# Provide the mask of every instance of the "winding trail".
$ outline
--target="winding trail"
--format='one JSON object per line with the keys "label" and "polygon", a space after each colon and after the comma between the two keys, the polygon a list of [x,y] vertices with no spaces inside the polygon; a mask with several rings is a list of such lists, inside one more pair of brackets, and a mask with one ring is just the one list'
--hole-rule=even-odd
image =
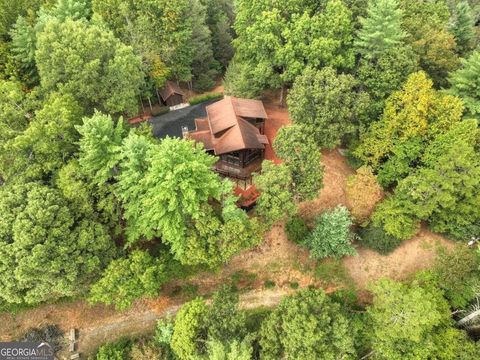
{"label": "winding trail", "polygon": [[[158,319],[163,318],[167,318],[175,315],[182,306],[179,304],[168,306],[159,314],[151,310],[133,314],[123,318],[116,319],[116,321],[96,327],[88,327],[81,330],[78,345],[79,352],[85,355],[89,355],[101,345],[107,341],[114,341],[126,336],[131,337],[147,335],[153,333]],[[239,305],[241,309],[251,309],[261,307],[272,307],[278,304],[284,296],[291,294],[293,290],[281,289],[275,289],[271,290],[256,290],[240,295],[240,300]]]}

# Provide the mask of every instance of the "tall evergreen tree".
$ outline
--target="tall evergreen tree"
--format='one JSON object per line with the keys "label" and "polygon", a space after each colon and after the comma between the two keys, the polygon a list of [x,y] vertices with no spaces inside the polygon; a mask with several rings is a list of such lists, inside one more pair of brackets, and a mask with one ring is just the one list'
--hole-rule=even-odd
{"label": "tall evergreen tree", "polygon": [[355,42],[356,47],[363,57],[370,58],[376,58],[386,51],[398,47],[406,36],[406,34],[401,27],[403,11],[399,9],[397,0],[371,0],[368,6],[366,18],[360,18],[360,23],[362,26],[358,33],[358,37]]}
{"label": "tall evergreen tree", "polygon": [[477,50],[470,55],[467,59],[462,60],[462,68],[450,74],[449,81],[451,85],[450,92],[463,100],[467,111],[468,116],[479,118],[480,114],[480,51]]}
{"label": "tall evergreen tree", "polygon": [[454,12],[453,16],[454,20],[452,25],[451,30],[455,37],[456,42],[458,51],[461,54],[463,54],[472,48],[472,41],[474,37],[475,33],[474,27],[475,25],[475,18],[472,10],[468,1],[463,1],[457,2]]}
{"label": "tall evergreen tree", "polygon": [[193,59],[192,57],[192,68],[193,84],[194,88],[201,91],[211,89],[215,83],[214,78],[217,73],[214,60],[212,46],[212,35],[210,30],[206,23],[206,9],[200,0],[191,0],[191,12],[192,34],[191,42]]}

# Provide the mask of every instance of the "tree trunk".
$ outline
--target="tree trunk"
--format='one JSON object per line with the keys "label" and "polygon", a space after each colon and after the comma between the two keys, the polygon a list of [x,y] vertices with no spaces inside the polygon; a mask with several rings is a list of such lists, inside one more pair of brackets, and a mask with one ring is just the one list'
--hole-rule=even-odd
{"label": "tree trunk", "polygon": [[153,113],[153,110],[151,101],[149,97],[148,98],[147,97],[148,101],[151,113]]}
{"label": "tree trunk", "polygon": [[140,102],[142,109],[142,115],[145,115],[145,108],[144,107],[142,98],[140,96]]}
{"label": "tree trunk", "polygon": [[158,90],[158,89],[155,85],[155,89],[158,101],[160,106],[162,105],[161,97],[160,96]]}
{"label": "tree trunk", "polygon": [[279,102],[281,107],[285,106],[284,105],[284,85],[282,85],[281,89]]}
{"label": "tree trunk", "polygon": [[480,316],[480,309],[474,311],[468,315],[458,321],[457,324],[458,326],[462,326],[479,316]]}

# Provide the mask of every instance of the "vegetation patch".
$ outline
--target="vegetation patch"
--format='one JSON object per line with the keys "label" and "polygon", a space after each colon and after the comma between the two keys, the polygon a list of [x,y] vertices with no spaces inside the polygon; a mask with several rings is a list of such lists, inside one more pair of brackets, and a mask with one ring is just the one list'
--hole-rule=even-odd
{"label": "vegetation patch", "polygon": [[220,99],[224,96],[223,95],[222,93],[218,93],[214,92],[212,93],[208,93],[192,97],[189,99],[189,103],[190,105],[194,105],[212,100]]}

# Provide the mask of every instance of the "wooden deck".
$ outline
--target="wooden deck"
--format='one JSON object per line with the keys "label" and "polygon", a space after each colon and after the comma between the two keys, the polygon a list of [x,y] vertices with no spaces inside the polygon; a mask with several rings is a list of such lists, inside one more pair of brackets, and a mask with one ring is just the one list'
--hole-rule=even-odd
{"label": "wooden deck", "polygon": [[242,180],[246,181],[251,179],[252,174],[261,170],[261,165],[263,160],[262,158],[258,158],[248,165],[242,168],[240,167],[222,160],[216,162],[214,170],[220,174],[227,177],[234,179]]}

